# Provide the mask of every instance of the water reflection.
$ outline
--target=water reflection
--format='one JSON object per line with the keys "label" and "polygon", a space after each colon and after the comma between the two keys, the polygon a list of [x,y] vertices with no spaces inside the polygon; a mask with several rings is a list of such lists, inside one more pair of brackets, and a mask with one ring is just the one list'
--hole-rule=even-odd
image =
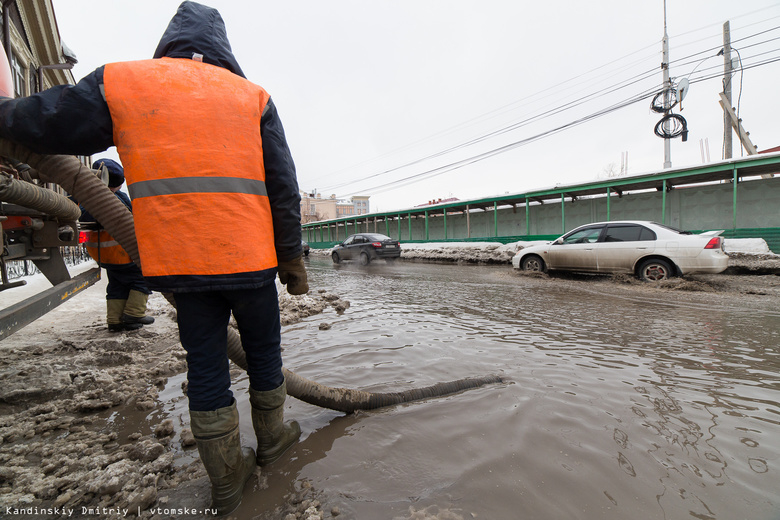
{"label": "water reflection", "polygon": [[[516,519],[519,510],[528,518],[776,518],[780,507],[776,455],[780,449],[780,318],[774,305],[749,312],[710,294],[678,296],[669,292],[572,281],[518,277],[506,268],[482,268],[401,263],[363,267],[309,259],[310,285],[337,293],[353,304],[343,315],[312,317],[312,327],[300,326],[285,330],[285,363],[304,376],[329,384],[386,391],[493,372],[509,378],[512,384],[360,415],[342,431],[326,416],[306,422],[311,460],[301,456],[289,470],[294,477],[308,479],[350,518],[448,518],[442,511],[465,518]],[[306,417],[310,410],[295,402],[290,416]],[[330,331],[314,330],[323,319],[333,321]],[[413,516],[423,510],[432,516]]]}

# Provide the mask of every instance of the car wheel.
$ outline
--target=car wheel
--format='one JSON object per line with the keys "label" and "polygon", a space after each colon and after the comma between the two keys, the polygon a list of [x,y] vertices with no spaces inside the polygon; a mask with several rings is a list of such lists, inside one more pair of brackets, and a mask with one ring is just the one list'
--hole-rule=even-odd
{"label": "car wheel", "polygon": [[667,261],[659,259],[652,259],[642,263],[639,269],[639,276],[642,281],[659,281],[669,279],[673,275],[671,266]]}
{"label": "car wheel", "polygon": [[332,256],[333,263],[337,264],[340,263],[341,260],[338,254],[339,253],[334,252],[333,251]]}
{"label": "car wheel", "polygon": [[545,264],[542,258],[537,255],[530,255],[523,258],[521,265],[522,270],[526,271],[539,272],[545,272],[546,268]]}
{"label": "car wheel", "polygon": [[368,254],[369,253],[363,252],[360,255],[360,261],[361,265],[368,265],[370,262],[370,258]]}

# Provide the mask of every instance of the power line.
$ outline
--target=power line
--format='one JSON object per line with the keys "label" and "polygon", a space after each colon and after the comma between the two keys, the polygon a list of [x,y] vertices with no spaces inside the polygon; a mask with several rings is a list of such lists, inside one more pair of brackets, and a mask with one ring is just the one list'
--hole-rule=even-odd
{"label": "power line", "polygon": [[[634,97],[581,118],[552,129],[471,157],[390,182],[359,191],[382,192],[382,188],[403,186],[411,182],[404,182],[414,180],[418,181],[452,171],[517,148],[573,127],[598,118],[635,103],[648,99],[655,93],[655,88],[653,90]],[[356,194],[356,192],[347,194],[345,196]]]}
{"label": "power line", "polygon": [[[639,102],[649,99],[658,92],[659,85],[653,89],[634,96],[616,104],[555,128],[473,156],[389,182],[342,195],[348,196],[368,191],[379,193],[391,188],[398,188],[450,172],[512,150],[558,133],[569,128],[575,127]],[[780,56],[747,66],[742,67],[741,71],[773,63],[780,62]],[[696,83],[720,77],[720,73],[690,81]]]}
{"label": "power line", "polygon": [[[353,179],[323,188],[329,190],[362,182],[372,179],[449,154],[513,131],[528,125],[583,105],[598,98],[615,92],[654,77],[658,69],[653,68],[622,81],[555,107],[551,109],[510,124],[460,143],[405,163],[401,165],[368,175],[357,180]],[[590,120],[589,115],[583,120],[576,120],[574,125],[566,124],[551,131],[541,133],[531,138],[510,144],[508,150],[502,147],[436,168],[360,191],[366,191],[379,189],[390,185],[399,186],[407,184],[409,180],[432,174],[437,175],[492,156],[499,150],[507,151],[513,147],[520,146]],[[431,139],[435,136],[450,132],[454,129],[465,126],[470,122],[484,119],[489,115],[502,112],[522,101],[516,101],[455,126],[448,130],[427,138],[423,142]],[[618,62],[629,56],[635,55],[644,49],[608,63],[557,84],[556,86],[564,85],[584,76]],[[711,53],[722,46],[718,46],[713,48],[688,55],[672,62],[684,66],[695,62],[681,62],[706,53]],[[780,29],[780,27],[774,27],[736,40],[743,41]],[[776,41],[780,38],[771,38],[742,48],[754,47]],[[717,76],[703,76],[691,82],[705,81]],[[777,60],[769,60],[756,65],[757,66],[772,63]],[[650,96],[659,88],[655,86],[653,91],[646,96]],[[528,96],[532,98],[547,90]],[[754,67],[745,65],[742,70]],[[408,145],[395,151],[413,146]],[[768,51],[759,55],[770,53],[775,51]],[[392,155],[392,151],[382,156]],[[699,59],[694,63],[700,63]]]}

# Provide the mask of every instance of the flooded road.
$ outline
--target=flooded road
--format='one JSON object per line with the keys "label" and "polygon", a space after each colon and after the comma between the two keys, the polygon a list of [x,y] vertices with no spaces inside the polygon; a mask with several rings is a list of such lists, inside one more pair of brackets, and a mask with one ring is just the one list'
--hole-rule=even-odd
{"label": "flooded road", "polygon": [[[411,262],[333,265],[328,258],[312,256],[307,260],[311,290],[333,292],[352,303],[341,315],[332,309],[283,329],[284,362],[289,369],[324,384],[377,391],[396,391],[467,377],[497,373],[507,382],[457,394],[349,416],[289,399],[286,417],[301,422],[303,439],[284,459],[264,471],[269,488],[246,496],[238,518],[272,518],[293,481],[314,491],[328,519],[337,511],[339,519],[535,519],[777,519],[780,515],[780,311],[777,298],[756,296],[748,306],[723,294],[678,292],[605,280],[528,277],[507,268],[425,264]],[[247,420],[241,428],[245,440],[253,436]],[[248,402],[240,403],[242,416],[249,417]],[[244,380],[233,389],[239,396]]]}

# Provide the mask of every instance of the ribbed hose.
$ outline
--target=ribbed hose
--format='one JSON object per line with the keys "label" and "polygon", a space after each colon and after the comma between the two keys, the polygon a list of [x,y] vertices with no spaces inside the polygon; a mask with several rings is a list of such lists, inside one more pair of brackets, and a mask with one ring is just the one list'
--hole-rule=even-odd
{"label": "ribbed hose", "polygon": [[[351,413],[358,410],[367,410],[390,406],[412,401],[442,396],[503,381],[499,376],[491,375],[439,383],[427,387],[412,389],[403,392],[381,393],[326,386],[310,380],[283,368],[288,394],[310,404],[347,413]],[[247,366],[245,354],[240,341],[240,337],[231,330],[228,339],[228,356],[233,363],[246,370]]]}
{"label": "ribbed hose", "polygon": [[62,222],[73,222],[78,220],[81,212],[78,206],[66,197],[52,190],[7,176],[0,174],[0,201],[10,203],[38,211],[51,216]]}
{"label": "ribbed hose", "polygon": [[[76,198],[124,248],[136,264],[140,265],[132,215],[110,190],[104,185],[92,171],[81,164],[76,157],[68,156],[47,156],[34,153],[0,138],[0,155],[15,158],[35,168],[41,180],[57,183]],[[288,394],[310,404],[348,413],[363,409],[373,409],[416,400],[440,396],[503,381],[497,376],[488,376],[454,381],[398,393],[375,393],[349,389],[329,387],[304,378],[283,368]],[[245,355],[239,336],[234,330],[228,329],[228,358],[246,371],[247,365]],[[164,294],[167,300],[175,307],[175,302],[172,294]]]}
{"label": "ribbed hose", "polygon": [[30,165],[36,170],[40,181],[57,183],[83,205],[121,245],[137,265],[141,265],[135,237],[133,216],[130,212],[95,174],[92,170],[81,164],[75,156],[53,155],[43,155],[34,153],[21,146],[12,143],[4,139],[0,139],[0,155],[13,158]]}
{"label": "ribbed hose", "polygon": [[372,392],[341,388],[328,387],[297,375],[293,380],[287,379],[287,390],[290,395],[294,395],[299,399],[323,407],[348,413],[360,410],[370,410],[428,398],[444,396],[465,390],[502,382],[499,376],[491,375],[439,383],[425,387],[412,389],[401,392],[384,393]]}

